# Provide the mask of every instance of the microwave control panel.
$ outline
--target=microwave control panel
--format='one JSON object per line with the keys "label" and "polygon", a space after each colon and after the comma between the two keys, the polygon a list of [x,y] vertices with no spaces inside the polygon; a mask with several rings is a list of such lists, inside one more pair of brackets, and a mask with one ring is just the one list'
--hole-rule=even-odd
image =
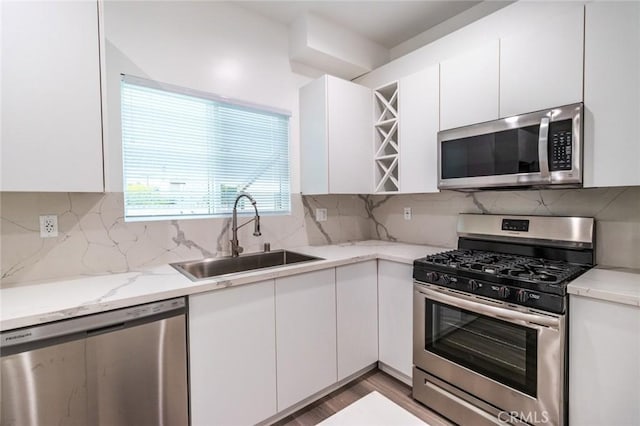
{"label": "microwave control panel", "polygon": [[564,120],[562,121],[550,123],[549,132],[549,171],[568,170],[572,169],[573,148],[572,127],[572,120]]}

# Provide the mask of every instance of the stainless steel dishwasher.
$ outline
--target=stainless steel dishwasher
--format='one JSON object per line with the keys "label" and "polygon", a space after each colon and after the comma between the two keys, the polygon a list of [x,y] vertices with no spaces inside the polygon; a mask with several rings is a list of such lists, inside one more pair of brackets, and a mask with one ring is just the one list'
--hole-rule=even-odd
{"label": "stainless steel dishwasher", "polygon": [[138,425],[188,425],[188,409],[185,298],[178,298],[27,328],[0,333],[1,365],[0,425],[100,425],[105,426]]}

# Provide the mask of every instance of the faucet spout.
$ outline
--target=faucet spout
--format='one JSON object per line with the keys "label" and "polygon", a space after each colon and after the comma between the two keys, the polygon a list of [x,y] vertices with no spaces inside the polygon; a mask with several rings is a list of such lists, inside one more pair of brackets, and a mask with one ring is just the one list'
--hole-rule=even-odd
{"label": "faucet spout", "polygon": [[[238,236],[238,229],[254,221],[254,229],[253,236],[261,236],[260,225],[260,218],[257,207],[257,203],[249,193],[241,192],[236,198],[233,209],[232,218],[232,230],[231,251],[232,257],[237,257],[244,249],[239,245]],[[250,200],[255,212],[255,217],[240,225],[237,222],[237,205],[241,197],[245,197]]]}

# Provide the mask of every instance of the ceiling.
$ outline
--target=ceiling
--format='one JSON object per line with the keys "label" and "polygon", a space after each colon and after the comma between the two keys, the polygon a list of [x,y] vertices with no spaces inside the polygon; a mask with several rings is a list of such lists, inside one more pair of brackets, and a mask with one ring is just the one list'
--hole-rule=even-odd
{"label": "ceiling", "polygon": [[333,22],[358,34],[388,49],[392,48],[450,18],[482,2],[480,1],[423,1],[419,0],[405,1],[398,1],[392,0],[380,1],[266,1],[238,1],[237,5],[287,25],[299,16],[310,13]]}

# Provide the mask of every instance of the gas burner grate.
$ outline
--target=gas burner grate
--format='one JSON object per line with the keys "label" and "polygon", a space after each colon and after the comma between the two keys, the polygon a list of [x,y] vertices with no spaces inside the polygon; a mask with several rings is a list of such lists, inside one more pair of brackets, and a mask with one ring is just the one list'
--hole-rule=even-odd
{"label": "gas burner grate", "polygon": [[527,281],[533,283],[556,284],[567,281],[578,275],[583,271],[582,267],[565,262],[515,255],[484,251],[463,249],[465,250],[453,250],[428,256],[422,259],[423,263],[437,265],[444,268],[492,275],[498,277],[504,277],[519,281]]}

